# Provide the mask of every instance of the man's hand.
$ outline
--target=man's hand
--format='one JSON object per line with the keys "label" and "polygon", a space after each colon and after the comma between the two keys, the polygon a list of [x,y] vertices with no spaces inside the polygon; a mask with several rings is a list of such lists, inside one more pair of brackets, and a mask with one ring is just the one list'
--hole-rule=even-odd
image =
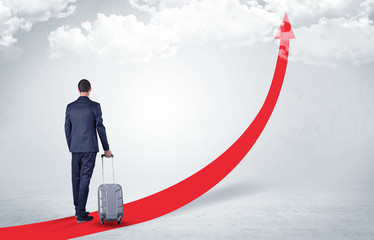
{"label": "man's hand", "polygon": [[112,155],[112,153],[110,149],[106,151],[105,152],[105,156],[106,158],[110,158]]}

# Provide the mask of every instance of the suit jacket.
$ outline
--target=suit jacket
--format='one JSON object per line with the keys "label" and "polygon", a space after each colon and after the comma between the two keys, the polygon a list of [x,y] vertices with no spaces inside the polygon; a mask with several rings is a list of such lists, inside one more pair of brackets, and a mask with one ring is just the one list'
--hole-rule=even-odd
{"label": "suit jacket", "polygon": [[65,122],[65,133],[67,142],[70,152],[99,152],[97,134],[99,135],[104,151],[109,150],[109,145],[107,139],[105,128],[103,124],[102,113],[101,108],[99,103],[92,101],[87,97],[81,95],[77,100],[67,105],[66,111]]}

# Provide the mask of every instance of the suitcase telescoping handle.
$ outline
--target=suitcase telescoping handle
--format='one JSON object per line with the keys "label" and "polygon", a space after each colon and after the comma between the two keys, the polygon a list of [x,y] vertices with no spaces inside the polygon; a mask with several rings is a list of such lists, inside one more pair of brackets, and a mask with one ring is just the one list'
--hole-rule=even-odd
{"label": "suitcase telescoping handle", "polygon": [[[112,161],[112,169],[113,179],[113,183],[115,183],[114,172],[114,156],[113,154],[111,155]],[[104,168],[103,170],[104,166],[103,161],[105,154],[103,154],[101,155],[102,161],[102,171],[103,183],[104,185]]]}

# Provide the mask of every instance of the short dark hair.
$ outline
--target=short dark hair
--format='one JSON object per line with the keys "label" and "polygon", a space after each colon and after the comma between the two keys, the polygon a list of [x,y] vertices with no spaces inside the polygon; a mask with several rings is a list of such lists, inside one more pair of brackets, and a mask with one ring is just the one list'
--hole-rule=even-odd
{"label": "short dark hair", "polygon": [[83,79],[81,80],[80,80],[78,84],[78,88],[80,92],[89,92],[90,88],[91,90],[91,85],[89,81],[87,79]]}

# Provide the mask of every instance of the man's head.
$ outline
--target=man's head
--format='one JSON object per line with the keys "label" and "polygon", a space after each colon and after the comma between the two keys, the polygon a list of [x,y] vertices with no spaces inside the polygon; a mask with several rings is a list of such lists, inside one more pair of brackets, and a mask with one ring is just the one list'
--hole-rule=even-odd
{"label": "man's head", "polygon": [[89,81],[85,79],[83,79],[79,81],[78,85],[78,89],[80,93],[81,96],[88,96],[90,94],[91,90],[91,85]]}

